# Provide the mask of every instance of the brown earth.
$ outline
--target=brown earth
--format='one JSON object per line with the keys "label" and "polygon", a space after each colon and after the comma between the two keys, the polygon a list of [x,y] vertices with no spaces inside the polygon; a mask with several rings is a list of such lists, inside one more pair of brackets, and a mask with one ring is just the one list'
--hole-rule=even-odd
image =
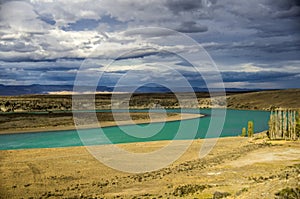
{"label": "brown earth", "polygon": [[[180,198],[210,198],[228,195],[227,198],[274,198],[276,193],[280,190],[287,187],[296,188],[300,186],[300,148],[299,141],[290,142],[284,141],[268,141],[261,134],[252,139],[239,137],[229,138],[222,138],[218,140],[217,144],[207,156],[199,159],[199,150],[203,144],[203,140],[195,140],[189,149],[174,163],[160,170],[139,174],[131,174],[111,169],[95,159],[84,147],[78,147],[47,149],[14,150],[0,151],[0,171],[2,176],[0,182],[0,198]],[[170,141],[161,141],[157,142],[124,144],[118,146],[127,150],[140,153],[156,150],[166,145]],[[176,144],[180,145],[187,141],[176,141]]]}

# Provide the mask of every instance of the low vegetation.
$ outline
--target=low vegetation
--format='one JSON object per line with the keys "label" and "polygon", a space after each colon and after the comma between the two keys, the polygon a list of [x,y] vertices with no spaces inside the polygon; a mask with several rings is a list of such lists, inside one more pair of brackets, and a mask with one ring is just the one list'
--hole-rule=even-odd
{"label": "low vegetation", "polygon": [[219,191],[215,192],[212,199],[220,199],[225,198],[231,195],[230,193],[226,192],[217,192]]}
{"label": "low vegetation", "polygon": [[300,197],[300,188],[296,187],[297,188],[292,188],[286,187],[288,188],[285,188],[276,193],[275,194],[275,199],[299,199]]}
{"label": "low vegetation", "polygon": [[241,136],[244,137],[246,136],[246,132],[247,132],[245,127],[242,128],[242,132]]}
{"label": "low vegetation", "polygon": [[248,137],[253,137],[254,131],[254,126],[253,121],[248,121],[248,129],[247,134],[248,132]]}
{"label": "low vegetation", "polygon": [[198,192],[202,192],[203,190],[207,188],[211,188],[211,186],[209,185],[201,185],[190,184],[186,185],[179,186],[174,190],[173,195],[176,196],[183,197],[188,195],[192,195]]}
{"label": "low vegetation", "polygon": [[254,133],[254,125],[253,121],[248,121],[248,125],[247,129],[244,127],[243,126],[242,131],[241,136],[244,137],[247,135],[249,137],[253,137]]}

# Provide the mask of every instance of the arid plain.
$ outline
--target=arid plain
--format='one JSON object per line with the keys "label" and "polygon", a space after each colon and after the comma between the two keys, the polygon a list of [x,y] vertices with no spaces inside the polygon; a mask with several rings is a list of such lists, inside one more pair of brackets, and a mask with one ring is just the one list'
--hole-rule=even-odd
{"label": "arid plain", "polygon": [[[271,141],[266,137],[266,132],[256,134],[253,138],[235,137],[219,138],[216,145],[207,156],[199,159],[199,151],[203,145],[204,140],[194,140],[190,148],[176,161],[172,164],[159,170],[140,174],[132,174],[115,170],[106,166],[98,161],[83,147],[75,147],[40,149],[12,150],[0,150],[0,169],[1,173],[0,198],[175,198],[179,197],[188,198],[283,198],[284,191],[299,195],[300,167],[300,148],[299,141]],[[227,107],[232,108],[268,110],[273,107],[300,108],[299,100],[300,94],[299,90],[288,90],[286,91],[267,91],[255,93],[237,93],[227,96]],[[133,152],[142,153],[156,150],[166,145],[170,141],[154,141],[156,142],[120,144],[117,146]],[[7,127],[4,123],[15,120],[12,118],[1,123],[2,132],[15,128],[11,122]],[[144,123],[150,117],[142,114],[131,117],[138,121],[142,119]],[[208,96],[197,99],[200,102],[209,100]],[[176,145],[180,145],[187,141],[175,141]],[[178,115],[174,114],[167,117],[177,119]],[[30,126],[23,129],[41,127],[37,126]],[[67,116],[66,121],[70,121],[71,116]],[[7,102],[7,97],[0,99]],[[55,111],[51,110],[52,114],[56,115]],[[96,146],[100,149],[105,146]],[[6,113],[0,116],[5,117]]]}

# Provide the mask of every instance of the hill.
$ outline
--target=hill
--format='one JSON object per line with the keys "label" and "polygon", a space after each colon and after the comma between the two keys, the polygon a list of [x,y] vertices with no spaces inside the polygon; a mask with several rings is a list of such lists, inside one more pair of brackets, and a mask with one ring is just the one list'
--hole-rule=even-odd
{"label": "hill", "polygon": [[290,89],[286,90],[282,90],[264,91],[250,93],[246,93],[231,95],[227,97],[227,107],[229,108],[246,109],[251,109],[268,110],[273,107],[276,108],[276,107],[287,108],[300,108],[300,89]]}
{"label": "hill", "polygon": [[[221,107],[225,107],[226,103],[220,99],[222,99],[221,93],[215,92],[215,93],[199,92],[195,93],[199,104],[193,104],[191,98],[195,94],[185,93],[135,93],[130,96],[129,108],[134,109],[140,109],[160,107],[169,108],[204,108]],[[228,108],[237,109],[248,109],[269,110],[273,107],[292,108],[300,108],[300,89],[290,89],[286,90],[259,91],[255,92],[227,92],[226,96],[227,106]],[[0,112],[32,112],[41,111],[45,112],[62,111],[72,111],[72,95],[22,95],[20,96],[0,96]],[[127,108],[125,97],[128,97],[128,94],[114,94],[114,98],[112,98],[112,94],[106,94],[99,94],[95,95],[95,109],[111,109],[112,107],[117,108]],[[77,109],[92,109],[94,105],[91,103],[94,99],[94,95],[76,95],[77,103],[78,107],[74,107]],[[178,100],[178,96],[183,99],[180,104]],[[215,97],[210,98],[210,94]],[[210,103],[213,99],[214,104]]]}

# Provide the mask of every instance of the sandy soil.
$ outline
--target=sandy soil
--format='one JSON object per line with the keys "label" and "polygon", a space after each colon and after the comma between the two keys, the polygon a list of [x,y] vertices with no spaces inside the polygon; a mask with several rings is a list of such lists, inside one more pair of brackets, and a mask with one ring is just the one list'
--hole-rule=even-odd
{"label": "sandy soil", "polygon": [[[71,130],[76,129],[72,116],[72,112],[71,114],[66,116],[64,115],[60,116],[60,115],[51,116],[51,114],[39,115],[34,114],[30,115],[27,114],[22,116],[18,115],[11,118],[7,118],[7,115],[0,115],[0,122],[2,116],[5,120],[0,123],[0,134],[23,133],[51,131],[66,130]],[[166,115],[159,113],[151,113],[151,119],[148,113],[141,113],[131,113],[131,119],[133,120],[128,120],[121,115],[123,113],[116,113],[121,117],[118,121],[118,125],[135,124],[162,122],[184,120],[198,118],[204,115],[197,114],[181,113],[182,114],[174,113],[170,113]],[[112,116],[110,115],[105,115],[111,113],[101,113],[101,118],[98,117],[100,123],[94,123],[90,117],[91,116],[86,116],[79,126],[77,125],[78,128],[94,128],[111,126],[115,126],[116,122],[112,120],[115,118],[107,118]]]}
{"label": "sandy soil", "polygon": [[[2,176],[0,182],[0,198],[111,198],[175,198],[179,197],[190,198],[211,198],[219,192],[227,194],[229,198],[274,198],[276,192],[286,187],[300,187],[300,142],[273,141],[269,142],[263,135],[261,139],[257,137],[251,139],[239,137],[220,138],[211,152],[203,158],[199,158],[199,151],[203,144],[204,140],[195,140],[189,149],[176,162],[158,171],[136,174],[121,172],[108,167],[98,161],[83,147],[78,147],[47,149],[13,150],[0,151],[0,171]],[[132,152],[143,153],[159,149],[171,141],[157,141],[157,142],[123,144],[116,145]],[[185,141],[175,141],[176,145],[182,145]]]}

